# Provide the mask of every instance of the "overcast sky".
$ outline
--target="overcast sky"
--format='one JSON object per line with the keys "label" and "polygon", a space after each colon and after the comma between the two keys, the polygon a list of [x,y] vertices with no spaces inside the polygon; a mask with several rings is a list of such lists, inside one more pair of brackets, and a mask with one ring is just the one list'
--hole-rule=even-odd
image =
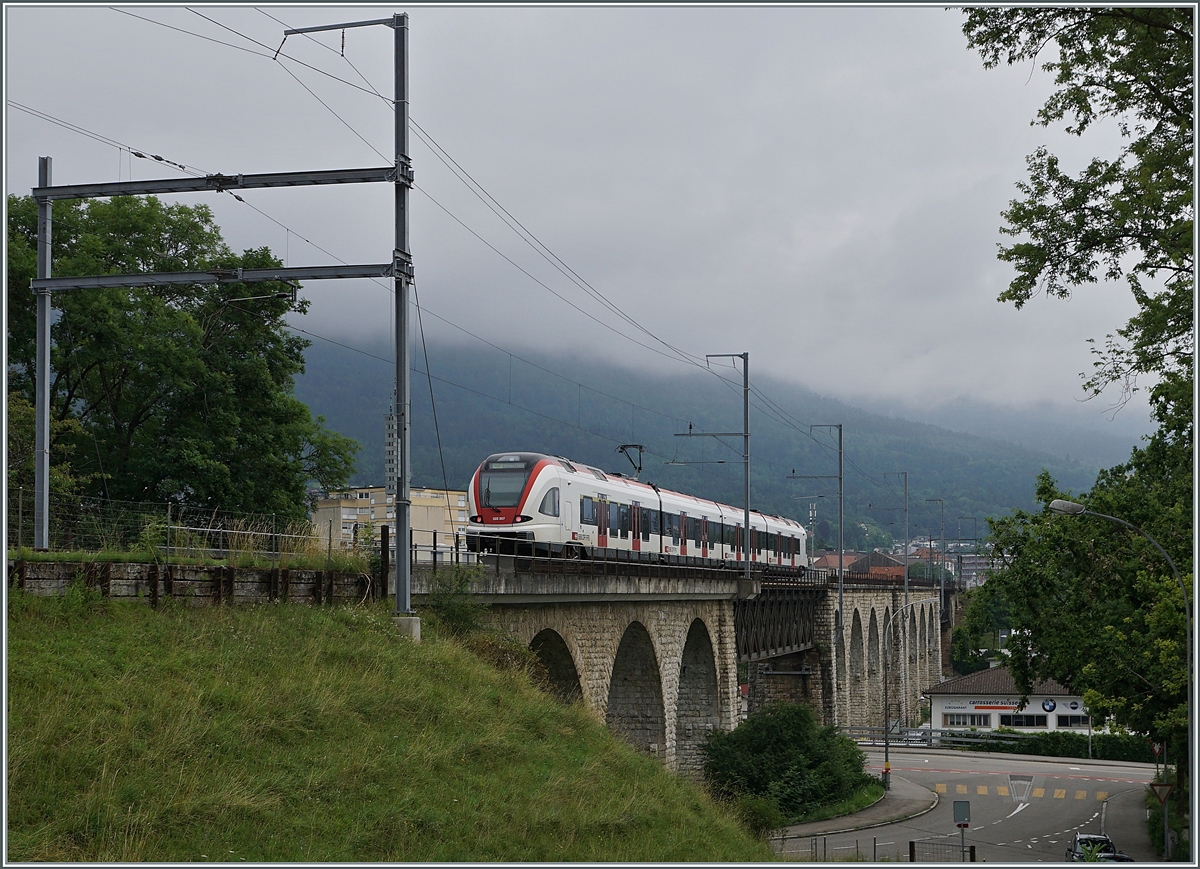
{"label": "overcast sky", "polygon": [[[1029,124],[1052,82],[1030,66],[987,71],[964,43],[961,13],[938,6],[717,8],[161,7],[5,7],[6,192],[26,195],[35,183],[38,155],[51,155],[56,185],[173,176],[170,168],[18,110],[13,101],[111,140],[206,172],[239,173],[376,166],[391,163],[393,110],[368,88],[392,96],[392,30],[381,26],[346,30],[342,32],[289,37],[278,62],[270,59],[285,27],[331,24],[410,13],[410,118],[507,210],[592,287],[656,337],[634,330],[551,267],[483,205],[414,133],[410,146],[418,189],[412,192],[412,245],[420,301],[429,312],[503,347],[600,354],[668,373],[687,369],[626,339],[613,328],[668,354],[655,338],[695,355],[751,351],[751,367],[863,406],[900,402],[915,408],[966,398],[1011,407],[1037,406],[1097,429],[1139,433],[1151,429],[1141,398],[1109,422],[1106,399],[1081,404],[1080,373],[1091,369],[1088,337],[1100,344],[1136,311],[1124,283],[1089,285],[1068,302],[1036,298],[1020,311],[996,301],[1013,272],[995,258],[1002,212],[1024,174],[1026,156],[1045,143],[1072,168],[1116,149],[1115,125],[1101,123],[1082,140]],[[242,196],[276,223],[224,194],[172,198],[211,205],[231,247],[269,246],[290,265],[387,262],[392,245],[392,193],[386,184],[246,192]],[[306,283],[311,313],[294,321],[311,332],[365,348],[389,341],[392,303],[386,285],[360,281]],[[432,317],[425,324],[434,340],[473,340]]]}

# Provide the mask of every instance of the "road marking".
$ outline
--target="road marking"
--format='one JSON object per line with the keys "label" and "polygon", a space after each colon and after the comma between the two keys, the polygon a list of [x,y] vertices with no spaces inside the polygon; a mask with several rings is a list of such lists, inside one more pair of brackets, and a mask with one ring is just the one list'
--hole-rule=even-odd
{"label": "road marking", "polygon": [[1108,795],[1107,791],[1096,791],[1096,799],[1102,801],[1107,799]]}
{"label": "road marking", "polygon": [[1087,795],[1087,790],[1075,790],[1075,800],[1081,800],[1086,799]]}
{"label": "road marking", "polygon": [[976,789],[977,795],[988,795],[988,787],[983,785],[979,785]]}
{"label": "road marking", "polygon": [[935,785],[935,791],[940,794],[944,794],[947,793],[947,785],[943,783],[939,783]]}
{"label": "road marking", "polygon": [[1010,795],[1008,787],[1004,786],[997,786],[997,795],[1006,797]]}
{"label": "road marking", "polygon": [[1066,798],[1065,797],[1066,792],[1065,789],[1055,789],[1053,793],[1053,798],[1058,799]]}
{"label": "road marking", "polygon": [[1044,797],[1045,793],[1045,789],[1040,787],[1033,789],[1032,794],[1033,797],[1038,798]]}
{"label": "road marking", "polygon": [[966,785],[962,784],[956,784],[956,794],[967,794],[967,789]]}
{"label": "road marking", "polygon": [[1030,804],[1026,802],[1021,802],[1017,807],[1008,817],[1009,819],[1029,806]]}

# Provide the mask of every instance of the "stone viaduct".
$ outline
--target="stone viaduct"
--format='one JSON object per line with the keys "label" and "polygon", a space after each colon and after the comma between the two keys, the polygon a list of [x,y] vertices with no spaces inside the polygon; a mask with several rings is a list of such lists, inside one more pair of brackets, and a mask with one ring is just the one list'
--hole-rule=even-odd
{"label": "stone viaduct", "polygon": [[[545,664],[557,693],[566,701],[580,701],[639,750],[658,758],[670,769],[695,776],[702,762],[701,748],[711,730],[733,730],[741,716],[739,664],[743,664],[750,710],[779,699],[813,704],[825,724],[883,727],[884,631],[889,623],[889,720],[916,724],[920,691],[941,679],[941,633],[936,589],[910,582],[907,610],[902,585],[866,577],[844,576],[841,593],[847,615],[839,642],[836,629],[838,586],[836,576],[813,570],[801,576],[758,573],[747,583],[739,571],[684,565],[485,556],[470,590],[490,604],[490,623],[530,647]],[[412,575],[412,598],[419,606],[437,580],[434,572],[417,570]]]}

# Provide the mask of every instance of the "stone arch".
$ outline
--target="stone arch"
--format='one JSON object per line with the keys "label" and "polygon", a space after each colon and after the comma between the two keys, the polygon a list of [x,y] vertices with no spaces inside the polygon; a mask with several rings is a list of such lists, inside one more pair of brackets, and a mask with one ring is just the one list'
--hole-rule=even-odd
{"label": "stone arch", "polygon": [[908,660],[911,664],[915,664],[917,660],[917,635],[918,635],[915,609],[910,609],[906,641]]}
{"label": "stone arch", "polygon": [[870,611],[867,646],[867,672],[869,676],[878,678],[880,674],[880,640],[879,627],[875,608],[873,606]]}
{"label": "stone arch", "polygon": [[547,670],[553,692],[564,702],[569,704],[582,700],[583,696],[581,681],[573,656],[562,636],[550,627],[540,631],[530,643],[530,648],[537,656]]}
{"label": "stone arch", "polygon": [[857,607],[853,613],[849,647],[850,683],[847,695],[847,724],[861,724],[863,710],[866,705],[865,688],[866,684],[864,654],[864,640],[862,620]]}
{"label": "stone arch", "polygon": [[926,679],[931,685],[941,681],[938,677],[940,669],[940,662],[936,653],[938,647],[935,632],[939,627],[935,619],[935,609],[930,605],[925,608],[925,616],[927,627],[925,633],[926,669]]}
{"label": "stone arch", "polygon": [[626,739],[636,750],[660,757],[665,757],[665,715],[662,684],[658,662],[650,634],[642,622],[634,621],[629,624],[622,637],[614,660],[606,711],[606,723],[611,730]]}
{"label": "stone arch", "polygon": [[709,733],[720,726],[716,668],[711,637],[703,620],[696,618],[690,625],[683,651],[679,673],[675,736],[676,769],[682,773],[698,776],[703,766],[703,748]]}

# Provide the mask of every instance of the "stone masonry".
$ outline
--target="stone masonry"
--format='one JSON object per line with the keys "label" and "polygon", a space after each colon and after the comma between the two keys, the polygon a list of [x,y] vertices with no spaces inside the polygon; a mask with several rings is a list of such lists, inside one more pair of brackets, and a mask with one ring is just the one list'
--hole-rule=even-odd
{"label": "stone masonry", "polygon": [[[737,723],[736,651],[731,600],[631,600],[610,602],[588,601],[535,604],[492,604],[491,624],[528,645],[551,630],[569,651],[579,680],[579,693],[585,705],[640,750],[662,759],[666,767],[691,774],[699,769],[698,747],[712,729],[731,730]],[[544,638],[537,647],[551,645]]]}

